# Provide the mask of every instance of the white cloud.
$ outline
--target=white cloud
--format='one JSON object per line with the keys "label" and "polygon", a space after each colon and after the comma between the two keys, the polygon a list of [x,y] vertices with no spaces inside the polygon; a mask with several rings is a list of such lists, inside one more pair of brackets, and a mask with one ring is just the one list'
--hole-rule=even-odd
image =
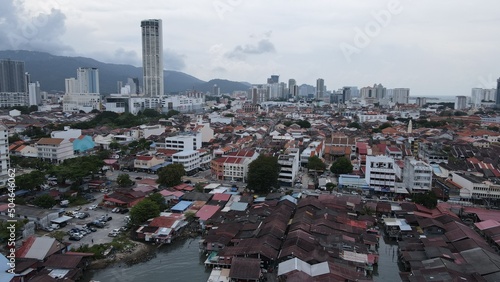
{"label": "white cloud", "polygon": [[[299,83],[314,84],[317,77],[323,77],[329,90],[348,85],[366,86],[381,83],[388,87],[410,87],[413,95],[469,95],[471,88],[480,84],[479,77],[500,77],[500,55],[498,51],[500,27],[500,1],[484,0],[479,3],[463,0],[422,1],[390,0],[333,1],[329,0],[301,1],[277,0],[271,1],[215,0],[227,5],[222,18],[214,8],[214,0],[183,1],[110,1],[4,0],[0,12],[0,49],[14,48],[49,51],[58,54],[76,54],[114,63],[129,63],[140,66],[141,60],[140,21],[149,18],[163,18],[165,57],[165,68],[183,71],[206,81],[217,76],[231,80],[261,83],[272,73],[280,74],[282,82],[294,77]],[[384,10],[395,1],[401,5],[403,12],[393,15],[391,19],[349,63],[338,47],[343,42],[352,42],[357,28],[364,29],[374,18],[373,14]],[[26,35],[30,38],[15,46],[9,39],[40,14],[44,15],[35,33]]]}

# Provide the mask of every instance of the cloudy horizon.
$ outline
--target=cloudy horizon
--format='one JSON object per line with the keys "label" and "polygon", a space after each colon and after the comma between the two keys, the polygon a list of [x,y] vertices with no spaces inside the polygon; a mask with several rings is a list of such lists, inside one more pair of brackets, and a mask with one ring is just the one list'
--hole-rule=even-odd
{"label": "cloudy horizon", "polygon": [[411,96],[470,95],[472,87],[495,88],[500,72],[499,34],[500,28],[500,2],[488,0],[479,3],[461,0],[428,1],[390,0],[331,1],[319,0],[313,2],[277,0],[273,1],[213,0],[198,0],[195,5],[188,1],[170,1],[160,3],[149,0],[137,1],[114,1],[10,0],[4,1],[0,14],[0,50],[17,49],[48,52],[55,55],[84,56],[108,63],[130,64],[141,67],[141,19],[162,18],[165,68],[186,73],[206,81],[217,78],[263,84],[271,74],[280,75],[280,81],[287,82],[292,77],[299,84],[315,85],[316,78],[323,78],[329,91],[346,86],[371,86],[376,83],[381,83],[388,88],[407,87],[411,89]]}

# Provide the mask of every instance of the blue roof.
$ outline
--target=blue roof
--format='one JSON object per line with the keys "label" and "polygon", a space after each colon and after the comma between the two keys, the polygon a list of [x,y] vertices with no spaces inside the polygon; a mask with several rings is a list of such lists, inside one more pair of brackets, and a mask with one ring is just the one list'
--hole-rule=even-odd
{"label": "blue roof", "polygon": [[188,201],[181,201],[173,207],[170,209],[173,211],[183,212],[189,208],[192,204],[192,202]]}
{"label": "blue roof", "polygon": [[172,163],[170,162],[166,162],[159,164],[151,167],[150,170],[154,171],[158,171],[157,170],[170,164]]}
{"label": "blue roof", "polygon": [[296,205],[297,203],[297,199],[289,195],[285,195],[281,197],[280,200],[280,201],[287,200]]}

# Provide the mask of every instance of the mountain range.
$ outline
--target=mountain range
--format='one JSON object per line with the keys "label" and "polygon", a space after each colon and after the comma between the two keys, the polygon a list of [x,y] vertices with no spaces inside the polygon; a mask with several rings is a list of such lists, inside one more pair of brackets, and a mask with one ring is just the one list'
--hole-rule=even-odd
{"label": "mountain range", "polygon": [[[32,81],[39,81],[42,90],[51,92],[56,91],[65,92],[65,78],[76,77],[76,70],[80,67],[94,67],[99,69],[99,77],[100,91],[102,94],[117,93],[117,82],[121,81],[125,84],[128,77],[139,78],[140,84],[142,84],[142,68],[130,65],[106,63],[95,60],[91,58],[81,57],[58,56],[43,52],[18,50],[7,50],[5,51],[0,51],[0,59],[11,59],[25,62],[25,71],[30,73]],[[221,93],[231,93],[234,91],[245,91],[249,89],[250,84],[245,82],[238,82],[222,79],[213,79],[209,81],[204,81],[185,73],[176,71],[164,70],[164,76],[165,90],[169,93],[175,93],[188,90],[195,90],[203,92],[211,92],[215,83],[220,87]]]}

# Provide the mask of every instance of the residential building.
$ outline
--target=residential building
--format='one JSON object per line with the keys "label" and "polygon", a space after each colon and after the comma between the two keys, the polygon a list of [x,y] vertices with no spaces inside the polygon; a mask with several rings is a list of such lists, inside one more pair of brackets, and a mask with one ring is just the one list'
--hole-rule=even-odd
{"label": "residential building", "polygon": [[438,143],[424,142],[418,142],[419,149],[418,150],[418,157],[422,160],[430,164],[439,163],[448,163],[448,154],[442,150],[442,145]]}
{"label": "residential building", "polygon": [[456,173],[452,172],[452,182],[460,187],[460,198],[464,200],[479,199],[500,199],[500,185],[491,182],[487,180],[473,175],[461,174]]}
{"label": "residential building", "polygon": [[308,162],[309,157],[316,156],[322,159],[325,146],[323,141],[314,141],[309,144],[303,151],[300,155],[300,162],[302,166],[306,166]]}
{"label": "residential building", "polygon": [[212,175],[216,177],[219,180],[233,180],[246,181],[247,176],[248,172],[248,167],[251,162],[257,158],[259,154],[257,152],[250,150],[240,150],[240,151],[229,153],[228,155],[214,159],[211,163],[211,167]]}
{"label": "residential building", "polygon": [[42,102],[41,98],[40,83],[37,81],[33,83],[30,82],[28,85],[28,92],[29,106],[36,105],[40,105]]}
{"label": "residential building", "polygon": [[165,161],[164,159],[158,158],[154,156],[137,156],[134,161],[134,169],[144,171],[150,170],[153,167],[160,164],[164,163]]}
{"label": "residential building", "polygon": [[8,140],[8,129],[5,125],[0,125],[0,187],[4,187],[6,184],[9,177],[9,175],[8,171],[10,167],[9,143]]}
{"label": "residential building", "polygon": [[202,146],[202,137],[200,132],[195,132],[191,133],[185,133],[170,137],[165,138],[165,144],[157,143],[158,147],[172,150],[181,151],[190,151],[200,149]]}
{"label": "residential building", "polygon": [[63,131],[52,131],[51,134],[51,138],[59,138],[66,139],[77,138],[81,136],[82,134],[82,130],[80,129],[71,129],[70,126],[65,126]]}
{"label": "residential building", "polygon": [[278,180],[285,185],[292,186],[296,179],[300,166],[300,152],[299,148],[289,148],[282,154],[278,155],[278,163],[280,166],[280,170]]}
{"label": "residential building", "polygon": [[403,159],[403,152],[398,147],[394,146],[386,146],[386,153],[385,151],[386,156],[390,157],[394,159],[400,160]]}
{"label": "residential building", "polygon": [[374,122],[378,121],[383,122],[387,122],[387,114],[382,114],[370,112],[368,113],[363,113],[358,115],[359,121],[360,123],[369,122]]}
{"label": "residential building", "polygon": [[389,157],[379,155],[381,156],[366,156],[366,164],[365,179],[370,188],[375,191],[390,192],[394,192],[396,184],[396,177],[395,164],[394,159]]}
{"label": "residential building", "polygon": [[393,96],[392,100],[394,103],[401,104],[407,104],[409,103],[409,99],[410,89],[408,88],[396,88],[391,92],[393,92]]}
{"label": "residential building", "polygon": [[102,101],[99,88],[99,70],[96,68],[85,68],[77,68],[77,78],[69,78],[65,80],[65,94],[63,97],[63,112],[78,112],[83,111],[87,113],[95,109],[101,109],[101,101]]}
{"label": "residential building", "polygon": [[162,21],[161,19],[150,19],[141,21],[142,37],[142,48],[143,70],[143,88],[145,96],[150,97],[160,97],[164,95],[164,80],[163,73],[164,69],[163,64],[163,44]]}
{"label": "residential building", "polygon": [[162,125],[156,124],[158,125],[141,125],[135,128],[133,128],[129,131],[128,135],[134,138],[135,139],[140,139],[144,138],[146,139],[153,135],[160,135],[164,133],[165,133],[165,127]]}
{"label": "residential building", "polygon": [[495,106],[496,108],[500,108],[500,78],[498,79],[497,80],[497,84],[495,100]]}
{"label": "residential building", "polygon": [[42,138],[34,144],[37,149],[38,153],[38,158],[49,161],[49,162],[60,163],[67,159],[73,158],[75,157],[73,148],[73,144],[69,140],[61,138]]}
{"label": "residential building", "polygon": [[3,108],[18,106],[29,106],[29,101],[27,86],[30,78],[25,73],[25,66],[24,62],[7,59],[8,60],[2,59],[0,61],[0,107]]}
{"label": "residential building", "polygon": [[182,164],[184,167],[185,171],[187,175],[191,175],[197,172],[200,167],[201,160],[200,157],[200,152],[197,150],[186,150],[179,152],[172,155],[172,163],[175,164]]}
{"label": "residential building", "polygon": [[433,171],[432,167],[428,164],[424,162],[416,160],[414,157],[406,157],[403,172],[403,178],[404,188],[408,189],[409,193],[419,193],[423,192],[430,191],[432,187],[432,181]]}
{"label": "residential building", "polygon": [[455,104],[454,109],[457,110],[462,110],[467,108],[467,97],[465,96],[456,96],[455,99]]}
{"label": "residential building", "polygon": [[325,90],[324,79],[320,78],[318,78],[316,82],[316,100],[321,100],[324,96],[326,91]]}

